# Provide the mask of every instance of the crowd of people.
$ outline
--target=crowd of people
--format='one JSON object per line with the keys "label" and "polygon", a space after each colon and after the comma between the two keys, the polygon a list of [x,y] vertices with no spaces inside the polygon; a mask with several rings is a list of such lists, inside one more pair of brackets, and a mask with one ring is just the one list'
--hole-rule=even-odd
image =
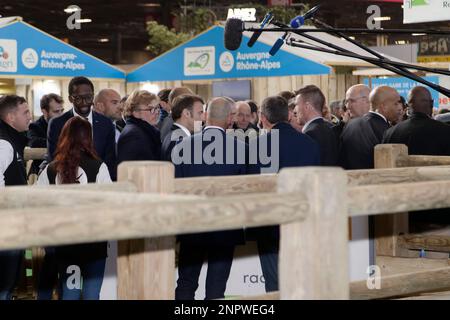
{"label": "crowd of people", "polygon": [[[186,87],[166,88],[156,94],[137,89],[125,98],[113,89],[104,89],[96,93],[92,82],[83,76],[71,79],[68,87],[70,110],[63,113],[64,100],[53,92],[41,98],[42,116],[32,124],[29,106],[24,98],[14,95],[6,95],[0,98],[0,186],[26,185],[32,175],[39,175],[35,184],[110,183],[116,180],[118,164],[125,161],[147,160],[170,161],[175,165],[175,178],[273,173],[287,167],[316,166],[340,166],[346,169],[369,169],[374,167],[374,146],[381,143],[400,143],[408,145],[410,154],[439,155],[450,155],[450,126],[432,118],[433,102],[430,91],[424,87],[419,86],[412,89],[406,102],[394,88],[383,86],[371,90],[361,83],[348,88],[344,101],[338,101],[328,104],[323,93],[317,86],[307,85],[293,92],[287,91],[265,98],[260,105],[253,101],[235,101],[228,97],[214,97],[206,101]],[[278,290],[278,264],[279,226],[265,227],[185,235],[179,236],[178,280],[175,295],[179,300],[193,300],[198,286],[200,271],[206,258],[208,265],[206,281],[206,299],[223,298],[231,268],[235,246],[249,240],[257,241],[259,257],[265,281],[266,292]],[[57,286],[60,299],[98,299],[104,274],[107,242],[47,247],[44,263],[39,275],[38,299],[51,299],[53,288]],[[24,254],[22,250],[0,251],[0,299],[10,299],[17,279]],[[23,153],[26,145],[33,147],[47,148],[46,160],[33,162],[30,171],[26,172]]]}

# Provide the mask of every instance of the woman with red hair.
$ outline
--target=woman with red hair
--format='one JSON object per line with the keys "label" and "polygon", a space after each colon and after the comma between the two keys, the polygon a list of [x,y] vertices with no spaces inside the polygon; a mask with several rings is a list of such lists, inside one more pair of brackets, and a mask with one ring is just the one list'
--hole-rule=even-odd
{"label": "woman with red hair", "polygon": [[[38,179],[37,185],[60,184],[108,183],[112,182],[106,165],[98,157],[93,146],[92,129],[89,122],[79,117],[73,117],[64,125],[59,138],[54,160],[43,170]],[[107,242],[86,244],[59,246],[55,248],[59,280],[60,300],[98,300],[103,280],[107,250]]]}

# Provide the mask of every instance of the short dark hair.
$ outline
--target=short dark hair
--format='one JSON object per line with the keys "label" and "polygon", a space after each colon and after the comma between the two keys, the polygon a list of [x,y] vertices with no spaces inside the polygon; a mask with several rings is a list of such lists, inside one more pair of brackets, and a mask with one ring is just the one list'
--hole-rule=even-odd
{"label": "short dark hair", "polygon": [[159,91],[157,95],[161,101],[168,103],[169,101],[169,95],[172,90],[173,89],[163,89]]}
{"label": "short dark hair", "polygon": [[25,98],[15,95],[5,95],[0,98],[0,119],[4,120],[4,119],[8,113],[15,111],[19,104],[22,104],[26,102]]}
{"label": "short dark hair", "polygon": [[176,87],[172,89],[171,90],[168,97],[168,103],[173,104],[174,99],[178,96],[183,95],[189,94],[193,94],[192,90],[186,87]]}
{"label": "short dark hair", "polygon": [[270,96],[263,100],[261,107],[261,112],[267,119],[271,124],[288,121],[289,116],[288,103],[286,99],[280,96]]}
{"label": "short dark hair", "polygon": [[302,96],[303,101],[311,103],[311,104],[315,109],[317,111],[322,114],[322,110],[325,104],[325,97],[321,90],[317,86],[313,85],[308,85],[296,91],[296,94]]}
{"label": "short dark hair", "polygon": [[282,91],[278,93],[278,95],[284,98],[288,101],[289,101],[294,98],[296,97],[294,96],[296,96],[294,92],[290,91]]}
{"label": "short dark hair", "polygon": [[257,113],[259,108],[258,107],[258,106],[255,101],[251,100],[246,100],[245,102],[249,105],[251,109],[251,113],[255,113],[255,112]]}
{"label": "short dark hair", "polygon": [[193,111],[192,110],[194,103],[199,102],[203,104],[204,104],[204,102],[202,98],[198,96],[194,95],[182,95],[177,97],[173,100],[172,110],[171,108],[172,116],[173,120],[175,121],[182,117],[181,116],[181,115],[184,109],[189,109],[189,111]]}
{"label": "short dark hair", "polygon": [[87,78],[86,77],[78,76],[80,77],[76,77],[72,78],[68,86],[68,92],[70,97],[73,94],[75,85],[76,86],[83,85],[83,84],[88,85],[91,87],[92,91],[94,91],[94,86],[92,82]]}
{"label": "short dark hair", "polygon": [[61,104],[64,102],[62,97],[56,94],[52,93],[42,96],[40,101],[40,105],[41,109],[43,109],[47,111],[49,111],[49,105],[52,100],[54,100],[58,103],[62,103]]}

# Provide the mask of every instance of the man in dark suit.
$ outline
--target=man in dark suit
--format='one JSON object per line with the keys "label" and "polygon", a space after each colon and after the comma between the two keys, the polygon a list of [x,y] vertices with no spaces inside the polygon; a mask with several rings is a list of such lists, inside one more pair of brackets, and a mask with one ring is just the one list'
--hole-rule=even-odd
{"label": "man in dark suit", "polygon": [[302,132],[309,136],[319,144],[321,163],[324,166],[336,166],[338,163],[339,154],[338,145],[338,139],[329,122],[325,121],[322,115],[322,108],[325,104],[325,97],[319,88],[313,85],[308,85],[297,91],[297,95],[295,99],[296,106],[295,111],[297,114],[297,119],[299,124],[303,124]]}
{"label": "man in dark suit", "polygon": [[[48,123],[52,118],[60,116],[64,110],[63,103],[63,99],[59,95],[51,93],[43,96],[40,101],[40,105],[42,113],[42,115],[39,119],[34,122],[30,124],[27,134],[29,140],[28,143],[29,147],[34,148],[47,148],[47,137]],[[32,163],[29,174],[39,174],[39,167],[43,160],[34,160]]]}
{"label": "man in dark suit", "polygon": [[387,130],[383,139],[383,143],[400,144],[404,144],[408,146],[408,153],[414,155],[450,155],[450,126],[431,118],[433,107],[433,100],[430,91],[426,88],[422,86],[417,86],[410,91],[408,97],[408,104],[412,111],[410,118]]}
{"label": "man in dark suit", "polygon": [[194,94],[189,88],[185,87],[174,87],[170,92],[168,99],[168,103],[166,106],[166,110],[165,111],[169,110],[170,112],[163,120],[162,122],[158,123],[157,127],[160,130],[161,142],[163,142],[165,138],[171,131],[172,126],[174,121],[171,114],[171,109],[175,98],[181,95],[190,94]]}
{"label": "man in dark suit", "polygon": [[103,115],[108,118],[112,121],[115,128],[115,142],[117,143],[119,137],[122,130],[121,125],[116,125],[117,122],[122,120],[122,111],[123,111],[120,107],[121,98],[119,93],[112,89],[101,89],[94,98],[93,106],[93,110],[98,113]]}
{"label": "man in dark suit", "polygon": [[[369,169],[374,168],[374,147],[381,143],[384,133],[390,126],[390,122],[396,121],[402,113],[402,104],[400,96],[396,90],[387,86],[381,86],[374,89],[370,94],[369,98],[371,110],[366,114],[361,117],[350,120],[342,132],[340,143],[340,163],[343,168],[348,169]],[[369,263],[373,264],[375,260],[375,249],[373,241],[374,235],[374,226],[373,217],[357,217],[352,219],[352,224],[356,224],[364,227],[369,239]]]}
{"label": "man in dark suit", "polygon": [[374,147],[381,143],[384,133],[390,126],[390,122],[398,119],[402,112],[402,106],[400,96],[396,90],[387,86],[381,86],[374,89],[370,94],[369,98],[371,107],[371,111],[363,116],[349,121],[342,132],[341,139],[340,161],[342,166],[346,169],[369,169],[374,167]]}
{"label": "man in dark suit", "polygon": [[90,122],[93,128],[94,147],[98,155],[107,165],[112,179],[116,181],[116,165],[115,136],[115,128],[111,121],[106,117],[92,110],[92,106],[94,97],[94,87],[91,81],[84,77],[74,77],[69,84],[69,101],[73,104],[73,108],[59,117],[53,119],[49,122],[47,141],[48,153],[49,161],[54,157],[60,133],[65,123],[72,117],[77,116],[84,118]]}
{"label": "man in dark suit", "polygon": [[191,136],[195,131],[200,130],[203,119],[203,106],[204,102],[201,97],[193,95],[182,95],[174,99],[172,110],[172,117],[175,122],[172,126],[170,133],[166,136],[162,144],[161,154],[162,160],[171,161],[171,153],[174,146],[185,138]]}
{"label": "man in dark suit", "polygon": [[[225,133],[232,121],[231,108],[231,102],[224,98],[214,98],[208,104],[206,115],[206,125],[202,132],[188,137],[174,147],[171,160],[175,163],[175,174],[177,178],[205,176],[218,176],[247,174],[247,162],[245,157],[247,152],[247,145],[233,136]],[[227,282],[231,268],[235,245],[244,243],[244,238],[243,230],[233,230],[229,231],[212,232],[179,236],[180,244],[178,270],[179,274],[175,296],[179,300],[193,300],[198,284],[198,280],[204,259],[207,257],[208,265],[206,284],[206,299],[216,299],[224,297]],[[227,156],[232,151],[234,156],[231,164]],[[201,149],[195,150],[198,145]]]}
{"label": "man in dark suit", "polygon": [[[276,173],[282,168],[320,165],[320,153],[319,146],[313,139],[306,135],[297,131],[288,122],[289,113],[287,101],[283,97],[277,96],[273,96],[265,99],[262,103],[260,117],[263,128],[269,131],[268,133],[259,137],[255,140],[250,141],[250,153],[252,150],[252,144],[257,142],[259,172],[264,173]],[[279,226],[272,226],[253,229],[247,229],[250,234],[255,234],[258,242],[258,249],[263,273],[265,280],[265,287],[267,292],[278,290],[278,261],[279,239]],[[260,154],[262,150],[268,150],[267,153],[271,158],[270,162],[266,161],[264,154]],[[254,167],[250,167],[250,172],[255,174]]]}
{"label": "man in dark suit", "polygon": [[[433,100],[430,91],[426,88],[422,86],[416,86],[408,93],[408,104],[411,109],[412,113],[408,119],[401,122],[386,131],[383,139],[383,143],[404,144],[408,146],[408,153],[414,155],[433,155],[450,156],[450,126],[431,118],[433,106]],[[436,210],[417,211],[410,214],[411,226],[417,228],[431,223],[436,224],[446,224],[450,223],[449,217],[449,209],[434,209]],[[419,229],[410,231],[422,231]]]}

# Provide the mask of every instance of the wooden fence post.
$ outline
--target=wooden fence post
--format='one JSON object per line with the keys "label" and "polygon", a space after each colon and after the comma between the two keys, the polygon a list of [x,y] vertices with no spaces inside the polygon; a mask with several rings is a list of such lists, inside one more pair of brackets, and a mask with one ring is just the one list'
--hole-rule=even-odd
{"label": "wooden fence post", "polygon": [[[173,300],[175,289],[175,235],[166,237],[121,241],[118,245],[118,299],[157,300]],[[136,184],[139,192],[172,193],[174,189],[174,168],[172,164],[167,162],[125,162],[118,166],[118,181],[130,181]],[[152,214],[150,206],[147,213]]]}
{"label": "wooden fence post", "polygon": [[[378,215],[374,217],[375,229],[375,262],[376,260],[376,256],[397,256],[410,257],[409,250],[400,247],[398,244],[397,238],[399,234],[407,234],[409,230],[408,213],[403,213]],[[407,164],[408,148],[406,145],[398,144],[380,144],[375,147],[374,152],[374,157],[375,169],[390,168],[395,168],[399,167],[400,162]]]}
{"label": "wooden fence post", "polygon": [[281,225],[280,240],[279,269],[280,299],[349,299],[348,237],[347,186],[347,176],[343,169],[337,168],[325,168],[312,167],[299,169],[285,169],[280,172],[278,183],[278,193],[297,193],[299,197],[305,196],[310,206],[310,212],[304,221],[297,221],[287,224]]}

